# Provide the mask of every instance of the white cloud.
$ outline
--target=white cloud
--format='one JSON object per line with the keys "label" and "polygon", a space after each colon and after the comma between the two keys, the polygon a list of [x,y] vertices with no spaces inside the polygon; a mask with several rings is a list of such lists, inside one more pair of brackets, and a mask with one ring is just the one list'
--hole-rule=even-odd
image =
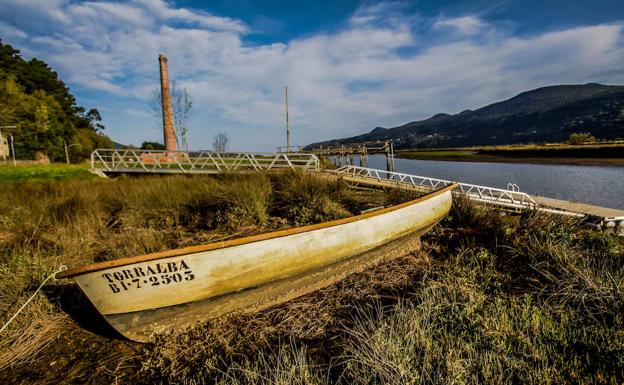
{"label": "white cloud", "polygon": [[[108,132],[121,141],[140,143],[142,138],[153,134],[153,121],[137,112],[158,82],[157,55],[162,52],[168,54],[171,74],[196,100],[192,132],[197,147],[208,147],[212,133],[228,129],[239,148],[269,150],[283,141],[283,85],[289,85],[291,117],[295,139],[299,144],[361,133],[378,125],[391,126],[426,117],[438,112],[455,112],[484,105],[532,88],[549,84],[590,82],[623,83],[624,75],[619,69],[624,60],[623,27],[620,23],[587,26],[516,38],[475,16],[433,19],[424,24],[418,16],[402,14],[401,3],[383,3],[358,9],[339,31],[300,38],[289,42],[251,46],[243,43],[249,28],[240,21],[176,7],[163,1],[136,0],[126,3],[109,1],[78,3],[63,1],[36,2],[41,5],[26,23],[20,12],[34,7],[27,2],[0,4],[0,15],[10,8],[16,17],[0,16],[0,32],[11,26],[29,36],[16,34],[8,41],[50,63],[70,85],[97,92],[133,103],[133,108],[120,108],[118,116],[108,117]],[[130,131],[123,127],[125,115],[137,130]]]}
{"label": "white cloud", "polygon": [[142,118],[146,118],[150,119],[154,116],[151,114],[146,110],[142,110],[135,108],[131,107],[127,107],[122,111],[126,114],[137,117]]}
{"label": "white cloud", "polygon": [[16,27],[15,27],[8,23],[1,21],[0,22],[0,37],[6,38],[10,38],[23,39],[27,38],[27,34],[23,31]]}
{"label": "white cloud", "polygon": [[453,29],[462,35],[470,35],[474,34],[487,27],[485,23],[476,16],[463,16],[465,17],[449,18],[443,18],[438,20],[433,23],[433,28],[438,30],[446,28],[450,28]]}

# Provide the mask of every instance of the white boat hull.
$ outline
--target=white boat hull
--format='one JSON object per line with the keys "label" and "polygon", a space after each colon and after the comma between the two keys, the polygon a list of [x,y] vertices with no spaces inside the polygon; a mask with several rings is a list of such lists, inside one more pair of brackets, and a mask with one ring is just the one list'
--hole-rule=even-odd
{"label": "white boat hull", "polygon": [[[101,263],[67,272],[64,276],[74,277],[80,287],[100,313],[118,330],[129,338],[139,340],[150,339],[143,331],[140,336],[133,333],[129,324],[140,319],[143,313],[184,304],[188,306],[212,298],[219,298],[243,290],[257,288],[294,277],[313,274],[328,266],[371,251],[412,233],[421,233],[435,224],[448,213],[452,201],[450,187],[413,201],[393,207],[342,220],[272,233],[232,241]],[[113,320],[124,319],[121,324]],[[231,311],[231,306],[224,306]]]}

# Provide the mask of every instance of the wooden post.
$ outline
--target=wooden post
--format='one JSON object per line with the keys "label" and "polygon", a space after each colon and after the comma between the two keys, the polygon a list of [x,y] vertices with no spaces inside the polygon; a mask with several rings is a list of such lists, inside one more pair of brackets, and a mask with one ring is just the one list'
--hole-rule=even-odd
{"label": "wooden post", "polygon": [[360,156],[360,166],[363,167],[368,167],[368,161],[367,156],[366,149],[364,149]]}
{"label": "wooden post", "polygon": [[175,133],[173,123],[173,114],[170,91],[168,72],[167,58],[165,54],[160,54],[159,57],[160,70],[161,88],[161,96],[162,112],[165,148],[168,151],[176,151],[177,147]]}

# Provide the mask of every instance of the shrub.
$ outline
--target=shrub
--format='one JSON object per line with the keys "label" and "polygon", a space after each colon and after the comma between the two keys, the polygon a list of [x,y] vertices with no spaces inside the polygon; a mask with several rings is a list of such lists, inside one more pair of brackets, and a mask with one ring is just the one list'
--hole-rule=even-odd
{"label": "shrub", "polygon": [[568,140],[569,144],[575,145],[587,143],[595,143],[598,141],[597,140],[594,136],[589,133],[571,133]]}

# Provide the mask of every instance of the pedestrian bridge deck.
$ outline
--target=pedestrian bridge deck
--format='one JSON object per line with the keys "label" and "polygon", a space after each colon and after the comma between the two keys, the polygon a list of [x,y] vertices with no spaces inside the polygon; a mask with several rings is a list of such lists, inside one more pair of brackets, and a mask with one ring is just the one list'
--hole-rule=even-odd
{"label": "pedestrian bridge deck", "polygon": [[91,155],[91,169],[98,174],[142,173],[149,174],[215,174],[229,172],[252,172],[273,170],[287,168],[291,169],[295,168],[314,171],[319,171],[319,160],[314,154],[300,153],[219,153],[208,151],[193,152],[156,150],[120,149],[96,149]]}

